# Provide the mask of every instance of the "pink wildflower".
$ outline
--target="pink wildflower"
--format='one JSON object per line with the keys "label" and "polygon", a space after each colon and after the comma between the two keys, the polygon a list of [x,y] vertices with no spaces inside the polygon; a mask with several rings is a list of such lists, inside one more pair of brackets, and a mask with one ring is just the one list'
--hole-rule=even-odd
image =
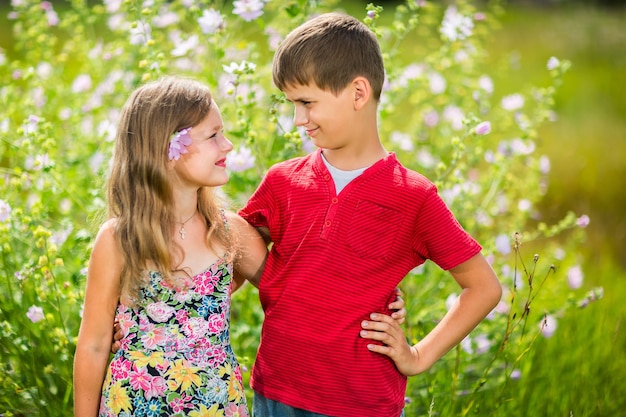
{"label": "pink wildflower", "polygon": [[577,226],[584,228],[588,226],[590,222],[590,219],[588,215],[583,215],[579,217],[576,222]]}
{"label": "pink wildflower", "polygon": [[248,22],[256,19],[260,17],[263,13],[264,2],[259,0],[237,0],[233,2],[234,7],[233,14],[238,15]]}
{"label": "pink wildflower", "polygon": [[552,337],[557,327],[557,322],[554,317],[550,315],[546,315],[541,321],[539,325],[541,332],[546,339]]}
{"label": "pink wildflower", "polygon": [[214,34],[219,30],[224,28],[225,24],[224,20],[222,16],[219,12],[212,8],[207,10],[204,10],[202,16],[198,20],[198,24],[200,25],[201,29],[204,34]]}
{"label": "pink wildflower", "polygon": [[572,289],[577,289],[581,287],[583,283],[584,275],[582,269],[580,265],[576,265],[572,267],[567,271],[567,278],[568,286]]}
{"label": "pink wildflower", "polygon": [[41,307],[33,305],[29,309],[26,315],[33,323],[36,323],[44,319],[44,315],[43,310]]}
{"label": "pink wildflower", "polygon": [[475,127],[475,133],[478,135],[485,135],[490,133],[491,131],[491,124],[489,121],[485,121],[480,123]]}

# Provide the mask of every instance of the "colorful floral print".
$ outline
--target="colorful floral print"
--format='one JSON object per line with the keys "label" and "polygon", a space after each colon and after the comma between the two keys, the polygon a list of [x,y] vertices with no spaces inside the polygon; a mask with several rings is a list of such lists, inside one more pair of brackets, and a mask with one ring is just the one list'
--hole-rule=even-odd
{"label": "colorful floral print", "polygon": [[240,369],[230,345],[229,337],[232,264],[219,260],[203,272],[192,278],[193,284],[185,289],[177,290],[163,282],[161,274],[151,271],[149,286],[142,291],[146,302],[140,307],[132,308],[119,304],[116,316],[125,335],[121,342],[122,347],[110,362],[105,380],[99,413],[99,417],[122,416],[153,417],[167,416],[180,417],[184,416],[249,417]]}

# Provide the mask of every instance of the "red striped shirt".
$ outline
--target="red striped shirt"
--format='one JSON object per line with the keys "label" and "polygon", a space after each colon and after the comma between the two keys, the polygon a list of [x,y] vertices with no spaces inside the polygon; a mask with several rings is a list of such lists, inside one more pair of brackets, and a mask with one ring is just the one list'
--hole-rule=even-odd
{"label": "red striped shirt", "polygon": [[480,245],[464,231],[437,193],[435,185],[423,176],[402,166],[393,153],[371,166],[336,195],[333,181],[318,152],[281,163],[271,168],[240,214],[256,227],[269,227],[273,245],[261,280],[260,297],[265,314],[260,345],[251,380],[252,388],[267,398],[310,411],[337,417],[398,417],[402,411],[407,379],[399,373],[389,358],[369,351],[365,346],[372,341],[359,337],[360,324],[372,312],[388,313],[387,304],[396,297],[392,292],[409,271],[429,259],[447,270],[469,259],[481,250]]}

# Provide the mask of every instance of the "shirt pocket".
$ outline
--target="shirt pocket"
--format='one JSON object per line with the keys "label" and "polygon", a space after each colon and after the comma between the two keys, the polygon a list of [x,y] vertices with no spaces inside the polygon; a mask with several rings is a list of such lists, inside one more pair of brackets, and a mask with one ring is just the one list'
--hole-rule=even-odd
{"label": "shirt pocket", "polygon": [[347,246],[351,248],[360,258],[386,258],[390,252],[398,235],[402,222],[403,216],[401,212],[364,200],[360,200],[357,204],[349,224],[347,235]]}

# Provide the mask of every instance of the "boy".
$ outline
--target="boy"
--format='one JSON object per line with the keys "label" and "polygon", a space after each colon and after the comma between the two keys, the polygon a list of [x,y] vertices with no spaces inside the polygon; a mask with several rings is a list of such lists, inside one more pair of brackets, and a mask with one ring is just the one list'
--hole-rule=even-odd
{"label": "boy", "polygon": [[[423,176],[404,167],[382,145],[378,135],[377,108],[384,78],[382,55],[374,34],[356,18],[331,12],[312,19],[290,33],[277,49],[273,66],[273,81],[295,107],[295,125],[303,127],[319,150],[309,155],[274,165],[240,214],[273,243],[260,283],[260,299],[265,312],[261,341],[250,384],[255,392],[253,415],[257,417],[311,416],[364,417],[397,417],[403,414],[406,376],[422,373],[459,342],[493,309],[501,297],[501,288],[495,273],[480,252],[482,247],[464,231],[439,196],[434,185]],[[368,314],[372,311],[388,313],[389,296],[408,272],[428,259],[449,271],[463,290],[457,301],[429,335],[414,346],[409,346],[398,324],[385,314]]]}

